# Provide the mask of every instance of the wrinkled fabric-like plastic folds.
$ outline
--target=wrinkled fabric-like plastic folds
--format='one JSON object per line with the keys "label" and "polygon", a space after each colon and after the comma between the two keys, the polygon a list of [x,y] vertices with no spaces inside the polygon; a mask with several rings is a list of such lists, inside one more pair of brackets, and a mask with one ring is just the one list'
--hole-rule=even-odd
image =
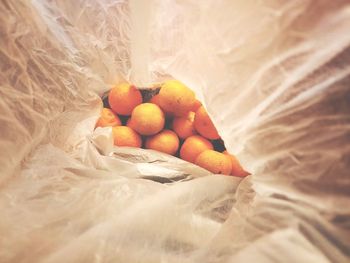
{"label": "wrinkled fabric-like plastic folds", "polygon": [[[0,3],[0,223],[0,262],[124,262],[348,262],[350,258],[350,145],[350,1],[306,0],[284,1],[280,0],[186,1],[163,0],[141,1],[105,0],[49,1],[5,0]],[[169,78],[176,78],[194,90],[206,106],[230,152],[235,153],[252,175],[244,179],[215,175],[182,160],[152,151],[112,147],[111,128],[93,130],[102,105],[100,96],[119,81],[126,80],[145,87]]]}

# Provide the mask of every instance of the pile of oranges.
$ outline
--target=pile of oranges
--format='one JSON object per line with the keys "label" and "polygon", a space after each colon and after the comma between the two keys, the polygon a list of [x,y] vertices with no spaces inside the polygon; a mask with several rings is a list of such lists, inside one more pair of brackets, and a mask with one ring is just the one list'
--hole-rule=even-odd
{"label": "pile of oranges", "polygon": [[206,110],[196,98],[194,92],[177,80],[170,80],[163,83],[159,89],[159,93],[147,100],[145,95],[143,98],[141,91],[134,86],[128,83],[122,83],[111,89],[108,95],[108,107],[103,108],[101,115],[96,124],[96,128],[111,126],[113,131],[114,143],[117,146],[121,146],[136,147],[156,150],[167,154],[176,156],[182,159],[200,166],[216,174],[221,174],[238,176],[242,177],[248,175],[242,168],[237,159],[226,151],[223,143],[218,132],[210,118]]}

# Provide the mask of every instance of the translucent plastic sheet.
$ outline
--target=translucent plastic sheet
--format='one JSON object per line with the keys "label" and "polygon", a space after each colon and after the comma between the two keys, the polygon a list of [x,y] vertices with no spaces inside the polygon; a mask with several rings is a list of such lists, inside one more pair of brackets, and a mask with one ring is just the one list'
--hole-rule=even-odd
{"label": "translucent plastic sheet", "polygon": [[[54,1],[32,0],[2,0],[0,4],[0,214],[0,262],[267,262],[348,262],[350,258],[350,143],[350,3],[345,0],[245,1],[172,1],[64,0]],[[206,105],[230,151],[236,154],[252,175],[244,179],[215,175],[181,160],[151,151],[112,147],[109,128],[92,131],[102,105],[99,96],[117,82],[126,79],[143,87],[170,77],[179,79],[193,89]]]}

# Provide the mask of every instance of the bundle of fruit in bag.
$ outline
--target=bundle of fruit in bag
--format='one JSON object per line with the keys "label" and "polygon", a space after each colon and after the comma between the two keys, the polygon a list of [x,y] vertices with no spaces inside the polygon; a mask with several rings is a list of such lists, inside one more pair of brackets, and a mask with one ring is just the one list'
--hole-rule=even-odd
{"label": "bundle of fruit in bag", "polygon": [[226,151],[225,145],[202,103],[196,98],[193,91],[177,80],[170,80],[163,83],[160,87],[141,91],[134,86],[128,83],[122,83],[114,87],[109,91],[106,103],[96,124],[96,128],[111,126],[113,131],[114,145],[121,147],[136,147],[155,150],[160,152],[179,157],[184,160],[195,164],[215,174],[223,174],[243,177],[249,174],[241,166],[236,157]]}

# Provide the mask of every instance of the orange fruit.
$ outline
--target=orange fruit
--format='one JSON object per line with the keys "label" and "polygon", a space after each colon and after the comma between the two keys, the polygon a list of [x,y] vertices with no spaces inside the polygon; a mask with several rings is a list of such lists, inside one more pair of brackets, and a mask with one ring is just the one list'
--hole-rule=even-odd
{"label": "orange fruit", "polygon": [[159,106],[160,108],[159,99],[159,94],[158,94],[154,96],[150,99],[149,103],[153,103]]}
{"label": "orange fruit", "polygon": [[159,104],[166,112],[170,112],[176,116],[183,116],[187,114],[187,112],[191,111],[192,107],[195,102],[195,95],[193,91],[180,82],[176,80],[170,80],[163,83],[159,92]]}
{"label": "orange fruit", "polygon": [[238,160],[234,155],[230,154],[226,151],[223,152],[223,153],[231,158],[232,168],[231,175],[240,177],[244,177],[248,175],[250,175],[250,173],[244,170],[240,164]]}
{"label": "orange fruit", "polygon": [[195,102],[192,107],[192,111],[196,112],[198,108],[202,106],[202,103],[197,99],[196,98]]}
{"label": "orange fruit", "polygon": [[111,129],[113,129],[114,145],[119,146],[139,147],[139,149],[142,145],[142,140],[139,134],[129,127],[125,126],[116,126]]}
{"label": "orange fruit", "polygon": [[207,112],[203,106],[201,106],[196,112],[195,114],[194,125],[198,133],[204,137],[212,140],[219,139],[220,137],[216,129]]}
{"label": "orange fruit", "polygon": [[150,103],[144,103],[135,107],[135,108],[132,112],[130,121],[129,125],[136,131],[142,135],[153,135],[161,131],[164,127],[165,120],[163,111],[156,104]]}
{"label": "orange fruit", "polygon": [[187,138],[184,142],[180,150],[180,157],[184,160],[194,163],[197,156],[201,153],[206,150],[210,150],[214,149],[212,143],[203,137],[198,135],[194,135]]}
{"label": "orange fruit", "polygon": [[170,130],[163,130],[163,131],[153,136],[149,137],[146,139],[145,148],[147,149],[151,149],[166,153],[170,155],[174,155],[177,151],[179,146],[179,140],[177,134]]}
{"label": "orange fruit", "polygon": [[126,125],[125,126],[132,128],[131,122],[131,118],[130,118],[126,121]]}
{"label": "orange fruit", "polygon": [[157,105],[162,109],[165,114],[171,116],[172,114],[172,113],[167,111],[160,106],[159,99],[159,94],[158,94],[154,96],[153,96],[149,102]]}
{"label": "orange fruit", "polygon": [[142,96],[140,91],[134,86],[127,83],[123,83],[119,84],[110,90],[108,97],[108,101],[110,106],[112,110],[118,114],[123,115],[130,115],[133,109],[138,105],[142,103]]}
{"label": "orange fruit", "polygon": [[120,126],[121,124],[121,122],[118,116],[114,114],[111,110],[107,108],[103,108],[101,112],[100,118],[97,121],[95,128],[99,127],[116,126]]}
{"label": "orange fruit", "polygon": [[173,121],[172,126],[173,129],[177,134],[180,138],[185,139],[196,134],[196,131],[194,127],[194,121],[195,113],[193,112],[187,112],[189,113],[185,116],[181,117],[175,117]]}
{"label": "orange fruit", "polygon": [[209,171],[216,174],[220,174],[231,175],[232,165],[230,157],[222,153],[212,150],[205,150],[207,151],[203,151],[196,159],[194,163]]}

